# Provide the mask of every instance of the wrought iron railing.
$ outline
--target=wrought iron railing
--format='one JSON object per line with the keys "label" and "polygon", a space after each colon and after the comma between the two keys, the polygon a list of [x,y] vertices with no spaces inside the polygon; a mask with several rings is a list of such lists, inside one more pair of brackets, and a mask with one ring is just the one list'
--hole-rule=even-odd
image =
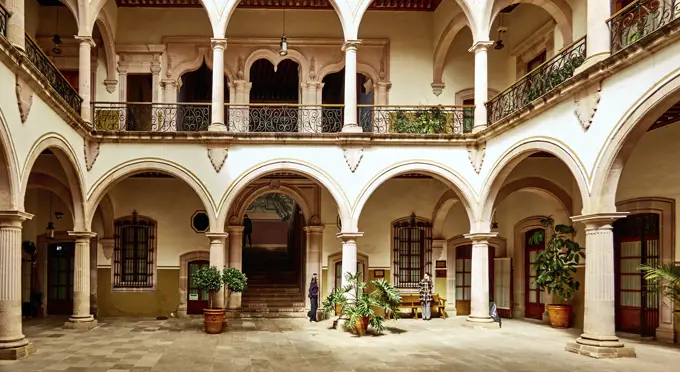
{"label": "wrought iron railing", "polygon": [[607,21],[609,25],[611,33],[611,50],[613,54],[624,49],[669,23],[680,16],[680,0],[639,0],[630,4],[615,14]]}
{"label": "wrought iron railing", "polygon": [[339,132],[343,125],[343,105],[302,105],[292,104],[288,105],[266,104],[250,104],[244,105],[230,104],[225,106],[225,120],[228,125],[228,131],[235,132],[278,133],[291,133],[295,132],[308,133],[330,133]]}
{"label": "wrought iron railing", "polygon": [[211,104],[193,103],[148,103],[126,102],[122,103],[114,102],[93,102],[93,129],[104,131],[146,131],[150,132],[207,131],[211,121]]}
{"label": "wrought iron railing", "polygon": [[0,36],[7,37],[7,31],[9,16],[9,11],[6,9],[2,3],[0,3]]}
{"label": "wrought iron railing", "polygon": [[426,134],[457,134],[471,132],[473,125],[472,114],[475,106],[390,106],[368,105],[358,105],[359,124],[364,132],[383,133]]}
{"label": "wrought iron railing", "polygon": [[552,90],[557,86],[572,77],[575,69],[582,65],[586,57],[586,37],[584,36],[561,50],[559,53],[524,76],[511,86],[491,99],[486,104],[489,124],[495,123],[516,112]]}
{"label": "wrought iron railing", "polygon": [[44,77],[55,92],[79,115],[81,111],[82,99],[75,90],[64,77],[30,36],[26,35],[26,56],[31,63]]}

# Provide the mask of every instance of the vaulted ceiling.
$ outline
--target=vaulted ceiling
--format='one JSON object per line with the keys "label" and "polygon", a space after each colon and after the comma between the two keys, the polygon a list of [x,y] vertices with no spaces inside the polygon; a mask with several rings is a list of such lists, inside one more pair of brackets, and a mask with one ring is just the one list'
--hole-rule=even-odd
{"label": "vaulted ceiling", "polygon": [[[284,8],[289,9],[322,9],[329,10],[333,8],[328,0],[241,0],[238,6],[240,8],[265,8],[280,9]],[[368,10],[412,11],[434,11],[443,0],[374,0]],[[202,7],[200,0],[116,0],[118,7],[152,7],[159,8],[180,7],[193,8]]]}

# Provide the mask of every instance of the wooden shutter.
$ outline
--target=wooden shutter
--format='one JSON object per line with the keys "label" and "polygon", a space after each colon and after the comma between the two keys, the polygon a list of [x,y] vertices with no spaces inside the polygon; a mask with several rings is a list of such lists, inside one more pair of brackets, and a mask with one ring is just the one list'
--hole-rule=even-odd
{"label": "wooden shutter", "polygon": [[511,317],[512,311],[512,265],[510,256],[505,258],[494,258],[494,300],[496,304],[499,315],[503,317]]}

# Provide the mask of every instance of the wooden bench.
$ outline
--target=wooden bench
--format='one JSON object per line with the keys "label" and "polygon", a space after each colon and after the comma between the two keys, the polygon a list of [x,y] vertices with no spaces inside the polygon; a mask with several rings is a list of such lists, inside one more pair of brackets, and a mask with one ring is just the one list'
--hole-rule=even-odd
{"label": "wooden bench", "polygon": [[[422,309],[419,295],[414,295],[408,294],[406,295],[402,295],[402,302],[398,309],[410,309],[411,313],[416,320],[418,318],[418,314]],[[439,317],[444,318],[444,319],[448,317],[445,307],[446,307],[446,299],[441,298],[439,295],[433,295],[433,300],[431,304],[432,311],[439,315]]]}

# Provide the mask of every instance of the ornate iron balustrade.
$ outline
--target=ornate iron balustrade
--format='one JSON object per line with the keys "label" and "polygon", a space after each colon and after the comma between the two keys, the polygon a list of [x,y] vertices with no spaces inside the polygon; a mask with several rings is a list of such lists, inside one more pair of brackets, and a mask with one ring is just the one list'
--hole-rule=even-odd
{"label": "ornate iron balustrade", "polygon": [[59,71],[35,42],[26,34],[26,54],[28,59],[33,65],[43,76],[58,95],[80,116],[81,111],[82,99],[66,79]]}
{"label": "ornate iron balustrade", "polygon": [[383,133],[426,134],[458,134],[470,132],[473,126],[472,114],[475,106],[390,106],[368,105],[358,105],[359,124],[364,132]]}
{"label": "ornate iron balustrade", "polygon": [[122,103],[108,102],[93,102],[93,129],[104,131],[145,131],[150,132],[207,131],[211,121],[211,104],[189,103],[144,103],[126,102]]}
{"label": "ornate iron balustrade", "polygon": [[680,0],[639,0],[630,4],[607,20],[611,33],[611,52],[615,53],[622,50],[674,20],[680,15]]}
{"label": "ornate iron balustrade", "polygon": [[1,2],[0,5],[0,35],[4,37],[7,37],[7,31],[9,16],[9,12],[4,6]]}
{"label": "ornate iron balustrade", "polygon": [[250,104],[244,105],[230,104],[225,106],[225,120],[228,124],[228,130],[232,132],[279,133],[291,133],[295,132],[308,133],[333,133],[341,131],[343,124],[343,105],[302,105]]}
{"label": "ornate iron balustrade", "polygon": [[557,86],[572,77],[575,69],[582,65],[586,57],[586,37],[584,36],[568,46],[562,49],[559,53],[530,72],[504,91],[500,93],[486,103],[488,119],[489,124],[495,123],[516,112],[552,90]]}

